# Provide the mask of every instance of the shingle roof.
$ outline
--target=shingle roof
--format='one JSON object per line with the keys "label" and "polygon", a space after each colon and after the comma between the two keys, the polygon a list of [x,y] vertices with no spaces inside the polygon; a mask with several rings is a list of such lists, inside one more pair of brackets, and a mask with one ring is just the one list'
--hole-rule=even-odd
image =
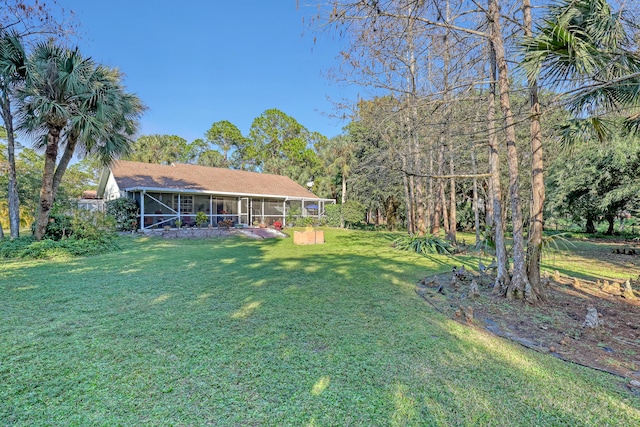
{"label": "shingle roof", "polygon": [[265,195],[302,198],[319,198],[288,177],[276,175],[186,164],[162,165],[120,160],[115,162],[110,168],[117,183],[121,190],[140,188],[150,188],[173,189],[185,191],[192,190],[198,192],[202,191],[213,193],[231,193],[241,195]]}

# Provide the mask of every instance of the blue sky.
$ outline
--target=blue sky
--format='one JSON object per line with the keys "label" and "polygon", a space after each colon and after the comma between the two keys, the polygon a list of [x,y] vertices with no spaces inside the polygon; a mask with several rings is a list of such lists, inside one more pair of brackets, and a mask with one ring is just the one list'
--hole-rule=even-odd
{"label": "blue sky", "polygon": [[296,9],[296,0],[194,0],[181,2],[173,0],[111,0],[107,1],[59,0],[61,6],[73,10],[80,25],[81,38],[78,43],[82,53],[106,65],[118,68],[125,73],[125,84],[130,92],[136,93],[149,108],[142,120],[139,134],[176,134],[189,142],[204,135],[214,121],[229,120],[247,135],[253,119],[269,108],[276,108],[290,115],[311,131],[317,131],[329,137],[340,134],[345,122],[327,116],[335,113],[334,102],[342,101],[346,94],[356,90],[342,87],[324,77],[329,68],[337,66],[341,40],[307,31],[305,23],[315,10],[306,8]]}

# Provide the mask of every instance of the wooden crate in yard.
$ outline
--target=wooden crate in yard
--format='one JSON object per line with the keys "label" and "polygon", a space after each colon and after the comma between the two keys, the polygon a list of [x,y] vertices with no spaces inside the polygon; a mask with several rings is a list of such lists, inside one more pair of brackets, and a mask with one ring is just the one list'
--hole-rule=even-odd
{"label": "wooden crate in yard", "polygon": [[296,231],[294,233],[294,244],[299,245],[305,245],[320,244],[324,243],[324,230],[307,230],[302,232]]}

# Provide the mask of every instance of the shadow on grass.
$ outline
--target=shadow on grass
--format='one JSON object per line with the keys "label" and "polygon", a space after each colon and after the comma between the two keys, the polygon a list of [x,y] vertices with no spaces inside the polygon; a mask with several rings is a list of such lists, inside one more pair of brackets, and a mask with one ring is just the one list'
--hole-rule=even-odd
{"label": "shadow on grass", "polygon": [[[325,245],[295,247],[290,240],[249,241],[241,238],[185,241],[150,239],[128,242],[119,253],[64,262],[17,263],[22,267],[1,269],[0,298],[3,302],[0,359],[8,362],[0,373],[3,389],[0,422],[40,424],[72,419],[77,423],[127,424],[143,418],[153,423],[236,425],[240,424],[449,425],[583,425],[614,421],[624,424],[639,418],[638,402],[628,401],[608,383],[608,379],[451,322],[432,310],[412,290],[417,279],[460,265],[460,257],[423,257],[390,249],[388,236],[327,231]],[[462,261],[471,264],[476,259],[470,256]],[[38,286],[18,292],[15,288]],[[563,399],[578,394],[581,399]]]}

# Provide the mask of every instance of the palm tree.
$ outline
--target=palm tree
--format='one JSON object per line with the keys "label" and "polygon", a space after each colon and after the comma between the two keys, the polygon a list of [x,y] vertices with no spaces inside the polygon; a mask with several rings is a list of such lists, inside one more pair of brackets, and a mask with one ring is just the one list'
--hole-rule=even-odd
{"label": "palm tree", "polygon": [[[44,235],[59,183],[79,143],[83,155],[96,155],[105,164],[127,151],[139,117],[144,109],[138,98],[125,92],[120,82],[119,71],[98,65],[89,58],[84,58],[77,49],[69,50],[49,42],[37,44],[27,64],[25,87],[18,92],[20,103],[20,127],[38,138],[45,151],[45,160],[38,215],[35,231],[36,240],[40,240]],[[66,144],[61,159],[57,164],[58,152],[62,142]]]}
{"label": "palm tree", "polygon": [[126,93],[120,82],[121,75],[117,69],[112,69],[98,65],[90,76],[87,85],[87,92],[78,97],[77,114],[72,116],[65,133],[65,150],[56,168],[53,181],[53,192],[54,198],[63,175],[74,154],[79,154],[82,158],[91,155],[97,157],[103,165],[108,165],[112,160],[128,153],[132,143],[131,138],[136,131],[138,118],[144,110],[144,106],[136,96]]}
{"label": "palm tree", "polygon": [[[625,115],[624,123],[629,131],[638,131],[640,127],[640,116],[637,112],[640,105],[640,56],[632,50],[633,42],[628,35],[623,12],[614,13],[606,0],[563,0],[550,7],[536,34],[527,34],[523,40],[524,59],[522,65],[530,82],[540,81],[564,89],[561,102],[573,112],[574,118],[560,129],[564,141],[571,143],[594,137],[602,141],[613,136],[612,123],[620,123],[620,114],[629,107],[633,113]],[[527,268],[532,285],[540,285],[540,253],[542,242],[542,203],[544,199],[544,185],[542,181],[542,146],[539,139],[536,149],[532,138],[532,154],[534,162],[538,153],[539,163],[533,165],[532,188],[533,192],[531,221],[529,233]],[[539,116],[539,111],[532,110],[532,118]]]}
{"label": "palm tree", "polygon": [[544,82],[565,88],[561,101],[574,113],[575,118],[568,123],[563,130],[563,134],[569,142],[592,135],[601,140],[610,137],[613,123],[619,124],[618,118],[622,113],[625,127],[631,131],[640,131],[640,115],[637,110],[640,105],[640,57],[629,34],[629,26],[622,11],[614,12],[606,0],[563,0],[558,4],[551,6],[536,35],[525,38],[523,43],[524,57],[523,66],[530,77],[538,77]]}
{"label": "palm tree", "polygon": [[7,143],[8,183],[8,207],[10,223],[10,235],[11,239],[19,238],[20,216],[20,210],[15,161],[15,137],[11,102],[14,89],[24,81],[26,56],[24,47],[20,38],[17,33],[0,29],[0,112],[5,126]]}

